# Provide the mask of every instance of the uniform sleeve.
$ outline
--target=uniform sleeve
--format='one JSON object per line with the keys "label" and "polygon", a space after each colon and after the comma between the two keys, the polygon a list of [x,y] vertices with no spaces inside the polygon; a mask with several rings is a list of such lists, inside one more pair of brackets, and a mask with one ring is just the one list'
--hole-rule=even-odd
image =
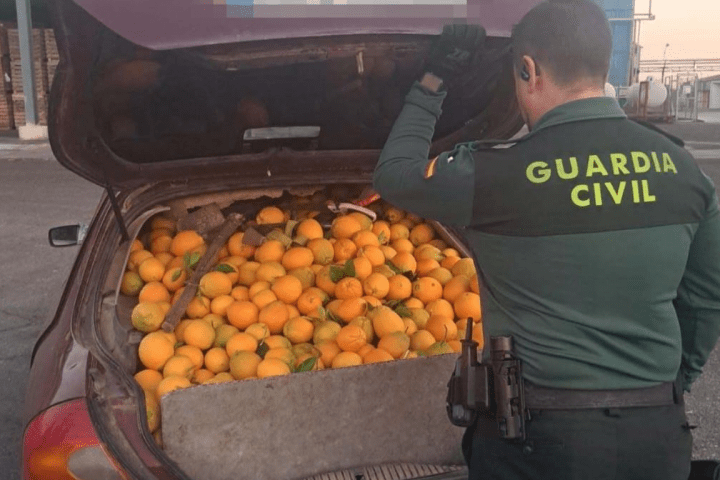
{"label": "uniform sleeve", "polygon": [[690,391],[690,386],[699,376],[720,335],[720,214],[717,196],[713,195],[705,218],[699,225],[690,247],[689,257],[675,303],[680,325],[682,340],[682,360],[680,374],[686,391]]}
{"label": "uniform sleeve", "polygon": [[431,160],[428,156],[436,122],[441,113],[441,104],[447,92],[431,92],[415,82],[405,100],[405,104],[392,129],[375,169],[373,187],[385,200],[398,207],[412,212],[420,216],[456,226],[466,226],[470,221],[472,213],[474,182],[474,159],[470,150],[466,146],[457,147],[451,152],[445,152]]}

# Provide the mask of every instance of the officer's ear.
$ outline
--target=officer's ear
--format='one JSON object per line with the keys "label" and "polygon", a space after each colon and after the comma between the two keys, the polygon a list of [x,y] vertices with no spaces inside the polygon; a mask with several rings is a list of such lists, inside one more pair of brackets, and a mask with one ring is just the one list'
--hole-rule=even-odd
{"label": "officer's ear", "polygon": [[533,58],[525,54],[522,58],[522,64],[520,72],[520,79],[527,83],[527,87],[530,92],[534,91],[536,89],[540,74],[539,67]]}

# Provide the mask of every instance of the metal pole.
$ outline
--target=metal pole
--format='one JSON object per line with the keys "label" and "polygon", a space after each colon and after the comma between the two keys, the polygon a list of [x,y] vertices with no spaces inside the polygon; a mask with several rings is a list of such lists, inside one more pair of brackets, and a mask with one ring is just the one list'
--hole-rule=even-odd
{"label": "metal pole", "polygon": [[693,121],[697,121],[698,117],[698,95],[699,81],[699,77],[696,73],[695,79],[694,92],[693,119],[692,117]]}
{"label": "metal pole", "polygon": [[677,77],[676,98],[676,120],[679,120],[680,108],[680,91],[681,87],[680,80],[680,75],[678,72]]}
{"label": "metal pole", "polygon": [[38,118],[36,110],[34,63],[32,44],[32,25],[30,4],[30,0],[16,0],[17,18],[22,71],[25,102],[25,116],[26,124],[31,125],[38,125]]}

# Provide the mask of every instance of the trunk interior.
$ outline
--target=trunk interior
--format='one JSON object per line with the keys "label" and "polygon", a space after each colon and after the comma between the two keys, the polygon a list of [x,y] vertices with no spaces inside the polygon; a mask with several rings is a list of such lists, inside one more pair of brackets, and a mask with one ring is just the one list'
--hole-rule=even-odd
{"label": "trunk interior", "polygon": [[[139,387],[127,389],[128,395],[119,394],[112,379],[112,368],[90,377],[98,402],[111,412],[121,404],[125,410],[134,409],[141,426],[139,436],[159,444],[150,449],[155,458],[143,460],[156,472],[170,464],[192,480],[217,480],[229,478],[266,479],[362,479],[461,478],[465,471],[459,445],[463,429],[452,426],[445,415],[445,387],[457,355],[445,355],[305,373],[259,380],[197,385],[162,396],[159,427],[152,436]],[[148,206],[143,196],[127,199],[124,205],[136,213],[130,225],[131,241],[118,244],[104,286],[103,312],[95,326],[97,338],[116,366],[117,383],[133,384],[132,375],[144,368],[138,357],[138,345],[145,334],[132,327],[131,316],[139,297],[122,294],[120,280],[132,259],[128,246],[136,239],[149,246],[157,233],[150,228],[154,217],[173,218],[181,228],[199,231],[210,243],[223,219],[236,212],[251,220],[266,205],[278,206],[295,218],[330,201],[339,203],[358,200],[366,193],[368,184],[355,182],[289,186],[284,188],[238,189],[199,192],[190,196],[168,198]],[[456,235],[437,224],[438,237],[461,252],[468,251]],[[369,207],[382,213],[377,201]],[[116,444],[119,455],[125,451]],[[118,438],[118,432],[107,433]],[[134,436],[126,431],[125,438]]]}

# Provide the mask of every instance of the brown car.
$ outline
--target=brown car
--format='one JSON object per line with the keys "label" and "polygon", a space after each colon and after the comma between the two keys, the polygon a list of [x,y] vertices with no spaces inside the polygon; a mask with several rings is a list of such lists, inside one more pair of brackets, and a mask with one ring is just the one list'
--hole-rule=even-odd
{"label": "brown car", "polygon": [[[421,74],[428,49],[444,24],[455,22],[481,23],[488,32],[484,53],[461,85],[447,95],[430,154],[468,139],[511,137],[523,126],[515,102],[509,55],[509,29],[539,0],[476,0],[433,5],[365,3],[227,4],[189,0],[61,0],[53,1],[55,34],[61,58],[49,100],[49,133],[54,155],[64,166],[107,190],[87,231],[64,226],[49,232],[52,245],[83,243],[54,319],[35,346],[24,413],[23,479],[106,479],[295,478],[352,479],[462,478],[466,475],[459,452],[460,429],[449,426],[442,402],[454,355],[404,381],[419,388],[431,381],[440,401],[432,426],[448,437],[430,437],[411,428],[427,402],[402,397],[385,412],[362,412],[358,396],[381,396],[383,390],[359,392],[347,383],[348,376],[327,376],[319,389],[332,385],[348,403],[334,402],[329,410],[351,421],[353,441],[342,445],[302,423],[313,416],[288,396],[285,409],[258,401],[269,387],[300,395],[290,386],[258,381],[254,390],[237,382],[188,389],[184,397],[177,392],[162,399],[163,413],[192,406],[192,413],[163,419],[163,449],[152,435],[142,389],[132,377],[139,367],[138,346],[143,336],[129,321],[136,300],[122,293],[121,280],[139,238],[147,241],[152,219],[208,216],[215,219],[252,218],[262,208],[301,194],[326,204],[328,200],[349,201],[364,196],[381,149],[412,82]],[[364,436],[363,426],[392,430],[393,438]],[[438,225],[446,240],[462,251],[463,246],[451,232]],[[256,447],[253,460],[238,446],[243,438]],[[249,414],[237,406],[251,404],[258,410]],[[303,430],[284,431],[285,420]],[[207,410],[218,406],[235,405],[234,410]],[[372,418],[396,418],[379,426]]]}

